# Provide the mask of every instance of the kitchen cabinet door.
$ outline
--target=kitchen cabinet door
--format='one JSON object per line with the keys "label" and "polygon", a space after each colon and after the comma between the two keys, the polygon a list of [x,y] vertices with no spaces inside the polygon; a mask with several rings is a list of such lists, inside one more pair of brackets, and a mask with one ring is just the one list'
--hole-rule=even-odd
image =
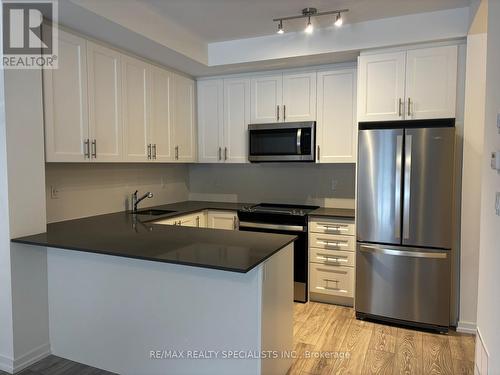
{"label": "kitchen cabinet door", "polygon": [[282,122],[283,120],[282,107],[281,109],[283,94],[283,76],[281,72],[280,74],[259,76],[252,78],[251,83],[251,123],[269,123]]}
{"label": "kitchen cabinet door", "polygon": [[318,102],[317,137],[317,161],[323,163],[356,163],[357,153],[356,92],[356,68],[318,72]]}
{"label": "kitchen cabinet door", "polygon": [[405,85],[405,74],[406,52],[387,53],[368,55],[362,55],[359,57],[358,72],[358,114],[357,118],[358,122],[369,121],[383,121],[400,120],[404,119]]}
{"label": "kitchen cabinet door", "polygon": [[151,149],[149,145],[150,133],[149,127],[150,115],[149,111],[150,91],[150,74],[149,65],[139,60],[123,55],[121,59],[122,61],[122,93],[123,103],[122,107],[123,121],[123,155],[125,161],[148,161],[151,157],[150,153]]}
{"label": "kitchen cabinet door", "polygon": [[224,79],[224,99],[223,144],[224,148],[223,157],[225,162],[234,163],[248,163],[248,125],[250,122],[250,79],[246,78]]}
{"label": "kitchen cabinet door", "polygon": [[237,213],[229,211],[208,211],[207,216],[207,227],[210,228],[215,229],[236,230],[238,226],[237,219]]}
{"label": "kitchen cabinet door", "polygon": [[282,109],[283,121],[297,122],[300,121],[316,121],[316,91],[317,77],[316,72],[306,72],[304,73],[285,73],[283,76],[283,105]]}
{"label": "kitchen cabinet door", "polygon": [[175,160],[179,162],[196,162],[196,153],[197,143],[196,139],[195,104],[195,88],[194,81],[188,78],[176,74],[174,75],[173,118],[173,140]]}
{"label": "kitchen cabinet door", "polygon": [[86,142],[89,138],[87,74],[87,59],[86,40],[63,31],[59,29],[59,68],[54,70],[48,69],[43,70],[44,107],[45,127],[45,149],[47,162],[82,162],[90,159],[86,155],[88,151]]}
{"label": "kitchen cabinet door", "polygon": [[117,52],[109,48],[87,41],[88,73],[89,109],[89,121],[91,144],[91,148],[93,156],[92,161],[99,162],[114,162],[123,160],[122,145],[123,128],[122,123],[121,59],[121,55]]}
{"label": "kitchen cabinet door", "polygon": [[449,46],[408,50],[407,55],[406,84],[406,115],[407,119],[455,118],[456,106],[457,72],[458,47],[456,46]]}
{"label": "kitchen cabinet door", "polygon": [[172,144],[173,133],[172,126],[172,89],[173,91],[172,74],[168,71],[151,65],[151,89],[150,112],[150,142],[153,148],[152,152],[155,157],[154,161],[159,162],[168,162],[174,160],[174,148]]}
{"label": "kitchen cabinet door", "polygon": [[222,79],[200,80],[197,85],[198,91],[198,154],[199,156],[198,161],[204,163],[215,163],[223,161],[222,151],[223,133],[224,92]]}

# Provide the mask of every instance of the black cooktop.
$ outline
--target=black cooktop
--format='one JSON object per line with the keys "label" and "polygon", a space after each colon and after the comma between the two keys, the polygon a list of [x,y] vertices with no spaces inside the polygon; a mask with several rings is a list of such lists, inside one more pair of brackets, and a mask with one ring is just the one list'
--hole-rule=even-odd
{"label": "black cooktop", "polygon": [[319,206],[300,205],[280,204],[261,203],[256,205],[244,207],[241,211],[248,213],[265,214],[287,215],[300,216],[306,216],[311,212],[319,208]]}

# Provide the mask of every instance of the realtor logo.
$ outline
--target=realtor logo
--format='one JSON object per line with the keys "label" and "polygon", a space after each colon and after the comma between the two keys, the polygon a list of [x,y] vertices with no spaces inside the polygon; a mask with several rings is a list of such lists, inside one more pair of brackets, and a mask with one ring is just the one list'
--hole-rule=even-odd
{"label": "realtor logo", "polygon": [[57,68],[57,2],[53,0],[38,1],[34,0],[29,1],[15,0],[4,0],[2,5],[3,17],[3,67],[6,69],[26,69],[43,68],[52,69]]}

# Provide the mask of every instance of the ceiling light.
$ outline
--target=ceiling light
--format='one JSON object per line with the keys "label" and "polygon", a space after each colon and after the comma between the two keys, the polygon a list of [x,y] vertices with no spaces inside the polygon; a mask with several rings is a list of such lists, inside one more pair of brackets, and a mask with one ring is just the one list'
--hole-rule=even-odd
{"label": "ceiling light", "polygon": [[337,28],[338,27],[342,26],[343,22],[343,17],[342,19],[341,13],[337,13],[335,17],[335,20],[334,24]]}
{"label": "ceiling light", "polygon": [[279,34],[283,34],[284,32],[282,21],[283,20],[280,20],[278,25],[278,29],[277,33]]}
{"label": "ceiling light", "polygon": [[306,8],[302,10],[301,15],[290,16],[277,18],[273,19],[274,22],[279,22],[278,27],[277,34],[284,34],[283,21],[296,19],[307,18],[308,20],[305,30],[306,33],[311,34],[314,28],[311,21],[311,18],[326,15],[335,15],[335,20],[334,22],[335,26],[340,27],[343,22],[342,13],[348,12],[350,9],[331,10],[333,11],[318,12],[316,8]]}
{"label": "ceiling light", "polygon": [[305,29],[305,31],[306,33],[311,34],[313,31],[313,26],[311,22],[311,18],[309,16],[307,25]]}

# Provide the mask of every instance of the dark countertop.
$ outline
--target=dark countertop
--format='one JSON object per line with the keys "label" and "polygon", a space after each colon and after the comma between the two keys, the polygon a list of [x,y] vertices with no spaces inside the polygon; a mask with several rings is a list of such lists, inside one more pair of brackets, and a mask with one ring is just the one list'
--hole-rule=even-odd
{"label": "dark countertop", "polygon": [[134,215],[127,212],[120,212],[48,224],[46,233],[17,238],[11,241],[19,243],[132,258],[243,273],[249,271],[295,240],[295,236],[265,233],[209,229],[155,224],[151,222],[206,209],[229,210],[238,210],[247,204],[239,203],[227,203],[188,201],[154,207],[154,208],[177,211],[171,214],[158,216]]}
{"label": "dark countertop", "polygon": [[309,216],[321,216],[330,217],[343,218],[354,219],[355,217],[355,210],[353,209],[331,208],[319,208],[309,213]]}

